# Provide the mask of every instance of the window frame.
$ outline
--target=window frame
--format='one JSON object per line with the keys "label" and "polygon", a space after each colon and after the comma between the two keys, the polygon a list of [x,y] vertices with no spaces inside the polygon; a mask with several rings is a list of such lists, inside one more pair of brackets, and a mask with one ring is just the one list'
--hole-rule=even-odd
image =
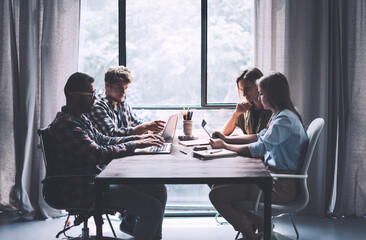
{"label": "window frame", "polygon": [[[208,103],[207,100],[207,25],[208,27],[207,14],[208,7],[207,0],[201,0],[201,105],[189,105],[161,106],[157,105],[153,106],[135,106],[134,109],[174,110],[182,109],[184,107],[188,107],[192,109],[231,109],[235,107],[235,103],[230,104],[228,103]],[[126,0],[118,0],[118,20],[119,42],[119,65],[127,66],[127,62],[126,35]]]}

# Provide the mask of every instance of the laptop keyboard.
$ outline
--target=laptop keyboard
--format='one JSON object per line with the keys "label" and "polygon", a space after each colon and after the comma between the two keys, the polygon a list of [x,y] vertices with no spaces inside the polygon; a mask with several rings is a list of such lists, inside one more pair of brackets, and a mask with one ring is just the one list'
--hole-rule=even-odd
{"label": "laptop keyboard", "polygon": [[152,146],[151,145],[150,152],[154,152],[165,151],[166,150],[168,145],[167,144],[163,144],[165,145],[161,147],[156,146]]}

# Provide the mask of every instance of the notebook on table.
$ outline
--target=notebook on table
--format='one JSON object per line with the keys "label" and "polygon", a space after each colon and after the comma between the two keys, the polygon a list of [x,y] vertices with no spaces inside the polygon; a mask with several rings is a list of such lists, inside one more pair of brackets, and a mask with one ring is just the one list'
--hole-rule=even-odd
{"label": "notebook on table", "polygon": [[172,145],[177,125],[178,118],[178,114],[175,114],[170,116],[165,126],[161,136],[163,137],[165,141],[164,146],[161,147],[153,146],[148,147],[140,149],[135,149],[135,154],[167,154],[171,153]]}
{"label": "notebook on table", "polygon": [[210,150],[197,151],[193,151],[193,156],[202,159],[210,159],[226,157],[233,157],[237,156],[237,153],[229,150],[223,149],[208,149]]}

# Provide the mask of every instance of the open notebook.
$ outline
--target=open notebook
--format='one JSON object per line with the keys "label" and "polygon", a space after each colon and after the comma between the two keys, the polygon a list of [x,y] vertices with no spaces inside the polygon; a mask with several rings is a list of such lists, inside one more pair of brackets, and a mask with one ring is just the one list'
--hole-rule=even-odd
{"label": "open notebook", "polygon": [[178,118],[178,114],[175,114],[170,116],[168,120],[162,133],[162,137],[164,138],[165,142],[164,146],[160,147],[154,146],[149,147],[135,150],[135,154],[167,154],[171,152],[172,145],[176,129]]}

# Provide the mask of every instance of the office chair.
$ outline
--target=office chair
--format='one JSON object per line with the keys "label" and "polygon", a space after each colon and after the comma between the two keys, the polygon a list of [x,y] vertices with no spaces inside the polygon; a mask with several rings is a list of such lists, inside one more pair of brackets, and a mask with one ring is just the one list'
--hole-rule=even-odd
{"label": "office chair", "polygon": [[[307,206],[309,199],[309,193],[307,185],[308,171],[309,166],[311,161],[314,150],[319,137],[324,125],[324,119],[318,118],[313,120],[307,129],[307,133],[309,140],[304,162],[299,174],[275,174],[271,173],[272,178],[291,178],[300,179],[300,187],[299,192],[296,198],[292,201],[288,203],[279,205],[277,204],[272,204],[272,214],[278,214],[271,219],[285,215],[288,215],[292,223],[294,229],[296,233],[296,239],[299,239],[299,234],[297,228],[293,219],[291,215],[302,210]],[[258,210],[259,207],[263,211],[263,203],[260,203],[260,199],[262,192],[260,189],[254,208],[254,212],[255,214]],[[247,201],[243,201],[236,203],[236,208],[244,208],[248,205]],[[237,233],[235,240],[239,237],[240,232]]]}
{"label": "office chair", "polygon": [[[45,202],[50,206],[57,209],[66,210],[68,214],[63,230],[56,235],[57,239],[62,232],[68,239],[79,240],[79,239],[83,240],[96,239],[89,235],[88,220],[92,215],[97,222],[99,218],[95,213],[94,205],[83,207],[70,203],[67,201],[63,201],[63,197],[60,193],[59,188],[66,184],[71,184],[75,181],[81,181],[87,187],[94,184],[95,175],[55,175],[55,171],[53,170],[52,159],[54,159],[55,150],[54,141],[49,133],[49,127],[36,130],[40,138],[40,142],[39,146],[42,150],[44,162],[46,169],[46,177],[42,181],[43,186],[42,193]],[[71,238],[64,233],[72,227],[82,224],[83,223],[82,233],[80,237]],[[106,217],[108,221],[113,234],[115,238],[107,237],[103,237],[103,239],[118,239],[112,225],[108,214],[114,214],[114,210],[103,209],[103,213]],[[66,226],[70,216],[74,216],[75,218],[72,226]]]}

